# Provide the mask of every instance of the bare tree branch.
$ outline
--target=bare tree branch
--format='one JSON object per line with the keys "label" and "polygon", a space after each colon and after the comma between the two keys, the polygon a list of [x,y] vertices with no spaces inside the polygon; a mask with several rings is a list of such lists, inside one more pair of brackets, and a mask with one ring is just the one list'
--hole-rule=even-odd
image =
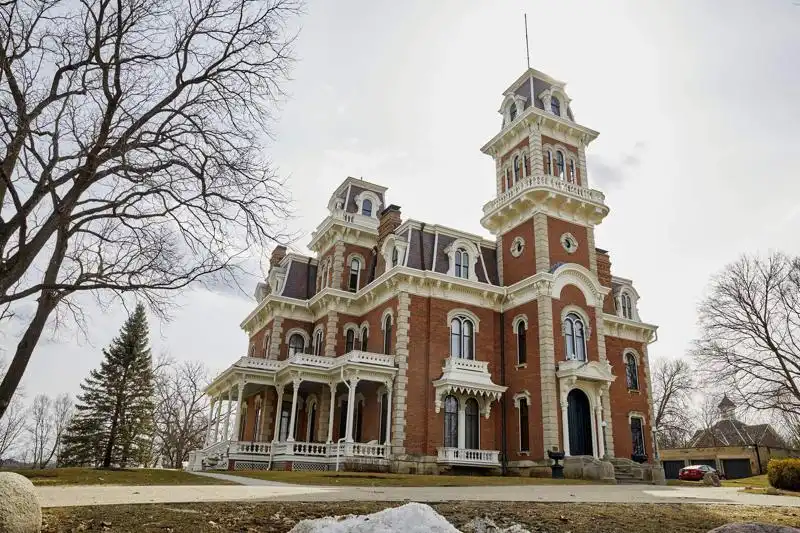
{"label": "bare tree branch", "polygon": [[686,446],[691,433],[692,424],[690,412],[691,401],[690,397],[694,389],[693,369],[685,359],[662,359],[655,361],[652,372],[653,380],[652,386],[655,423],[660,448],[673,448]]}

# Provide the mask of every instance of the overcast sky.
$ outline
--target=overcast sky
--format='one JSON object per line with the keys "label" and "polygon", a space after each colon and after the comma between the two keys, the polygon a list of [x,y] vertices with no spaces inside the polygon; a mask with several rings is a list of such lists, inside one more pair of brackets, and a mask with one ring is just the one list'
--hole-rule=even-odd
{"label": "overcast sky", "polygon": [[[523,12],[528,11],[531,66],[566,82],[577,122],[601,132],[588,151],[590,185],[605,192],[611,213],[597,229],[596,246],[610,250],[613,274],[632,279],[640,295],[640,316],[659,327],[659,340],[649,348],[652,357],[682,356],[695,334],[696,307],[710,275],[743,252],[800,251],[800,7],[792,0],[645,1],[639,0],[432,1],[310,0],[295,49],[298,59],[268,152],[287,178],[296,214],[290,226],[303,233],[294,248],[305,253],[310,233],[325,215],[328,196],[348,174],[388,186],[388,201],[401,206],[403,216],[490,236],[479,224],[482,205],[494,196],[494,163],[478,149],[500,130],[502,91],[525,70]],[[198,359],[219,371],[246,353],[246,337],[238,325],[255,303],[245,296],[196,290],[180,297],[171,323],[151,323],[153,352],[169,352],[175,359]],[[74,392],[89,370],[100,363],[102,349],[117,332],[126,315],[121,308],[89,311],[89,340],[67,330],[37,347],[23,382],[28,394]],[[251,293],[259,272],[254,272],[247,289]],[[15,343],[5,336],[6,356]]]}

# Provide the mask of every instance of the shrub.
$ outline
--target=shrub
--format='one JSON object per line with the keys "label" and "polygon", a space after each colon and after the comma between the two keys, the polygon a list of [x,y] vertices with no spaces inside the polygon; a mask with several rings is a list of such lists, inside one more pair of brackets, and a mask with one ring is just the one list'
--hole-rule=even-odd
{"label": "shrub", "polygon": [[800,491],[800,459],[796,458],[788,458],[786,459],[773,459],[769,461],[767,472],[769,482],[774,487],[779,489],[795,491]]}

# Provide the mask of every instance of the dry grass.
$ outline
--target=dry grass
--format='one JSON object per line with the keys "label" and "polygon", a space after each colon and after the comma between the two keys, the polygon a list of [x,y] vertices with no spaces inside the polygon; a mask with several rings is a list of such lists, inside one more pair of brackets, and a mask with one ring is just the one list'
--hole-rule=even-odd
{"label": "dry grass", "polygon": [[27,477],[34,485],[41,486],[76,485],[191,485],[217,485],[222,484],[231,485],[231,483],[211,478],[198,476],[180,470],[158,469],[105,469],[83,468],[58,468],[54,469],[22,469],[13,471]]}
{"label": "dry grass", "polygon": [[[518,523],[534,532],[561,533],[613,533],[633,531],[640,533],[704,533],[723,524],[734,522],[761,522],[791,526],[800,525],[800,509],[792,508],[681,504],[573,504],[452,502],[431,504],[437,511],[459,528],[475,517],[487,516],[501,526]],[[364,514],[399,505],[379,502],[291,502],[268,502],[264,503],[217,503],[106,506],[44,509],[44,533],[67,531],[100,531],[126,533],[180,533],[287,532],[300,520],[335,515]]]}
{"label": "dry grass", "polygon": [[450,475],[416,475],[355,472],[305,472],[283,471],[235,471],[226,473],[234,475],[265,480],[305,485],[350,486],[361,486],[438,487],[486,486],[580,484],[592,484],[593,482],[585,480],[569,480],[546,478],[517,477],[513,476],[505,477],[488,475],[484,476]]}

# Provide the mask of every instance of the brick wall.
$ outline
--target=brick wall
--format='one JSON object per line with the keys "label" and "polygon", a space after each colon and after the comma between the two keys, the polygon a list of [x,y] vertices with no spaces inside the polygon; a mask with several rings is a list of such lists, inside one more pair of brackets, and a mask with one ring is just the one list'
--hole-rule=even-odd
{"label": "brick wall", "polygon": [[[530,219],[510,230],[502,236],[502,251],[503,283],[506,287],[535,274],[536,257],[535,255],[534,232],[533,221]],[[518,236],[523,238],[525,243],[522,254],[518,257],[514,257],[511,253],[511,247],[514,240]]]}
{"label": "brick wall", "polygon": [[[611,262],[608,252],[597,250],[597,274],[600,284],[605,287],[612,287]],[[616,312],[613,300],[613,294],[610,294],[605,297],[603,304],[603,309],[605,313],[616,314]]]}
{"label": "brick wall", "polygon": [[595,312],[594,308],[586,305],[586,302],[582,292],[576,287],[572,285],[568,285],[563,288],[559,299],[553,299],[553,330],[555,349],[555,358],[556,362],[566,359],[566,355],[565,338],[563,334],[561,317],[564,309],[567,305],[574,305],[580,307],[588,316],[590,323],[586,325],[591,328],[591,333],[586,343],[587,348],[588,361],[599,361],[599,356],[596,333],[597,329]]}
{"label": "brick wall", "polygon": [[[590,268],[589,261],[589,248],[588,235],[586,227],[575,224],[563,220],[547,217],[548,231],[548,242],[551,266],[557,263],[576,263],[588,269]],[[561,236],[567,232],[571,233],[575,238],[578,244],[577,250],[573,253],[568,253],[561,244]]]}
{"label": "brick wall", "polygon": [[372,250],[366,247],[345,243],[344,246],[344,262],[342,274],[339,286],[345,291],[349,290],[350,268],[350,264],[349,259],[352,253],[361,256],[361,272],[358,287],[360,289],[368,283],[369,269],[372,254]]}
{"label": "brick wall", "polygon": [[251,353],[250,346],[254,348],[252,351],[254,357],[265,358],[266,354],[264,346],[264,337],[271,334],[273,325],[273,321],[269,321],[266,325],[251,336],[249,342],[247,355]]}

